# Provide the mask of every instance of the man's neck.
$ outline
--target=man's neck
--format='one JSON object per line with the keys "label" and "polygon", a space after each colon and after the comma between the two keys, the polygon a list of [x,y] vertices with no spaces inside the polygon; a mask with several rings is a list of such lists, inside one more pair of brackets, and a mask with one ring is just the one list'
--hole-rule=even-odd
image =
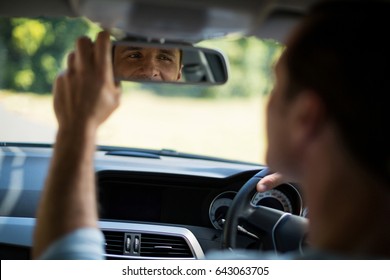
{"label": "man's neck", "polygon": [[305,164],[307,172],[304,174],[302,182],[309,208],[310,230],[310,242],[313,247],[324,250],[336,252],[353,256],[367,256],[390,257],[390,226],[388,222],[390,215],[390,187],[368,172],[347,155],[345,151],[330,151],[324,143],[317,144],[312,148]]}

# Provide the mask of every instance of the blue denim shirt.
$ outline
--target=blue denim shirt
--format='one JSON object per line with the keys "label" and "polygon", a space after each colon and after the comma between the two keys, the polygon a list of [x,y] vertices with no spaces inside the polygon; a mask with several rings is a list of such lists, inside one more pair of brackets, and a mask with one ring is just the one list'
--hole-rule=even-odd
{"label": "blue denim shirt", "polygon": [[41,255],[40,259],[45,260],[101,260],[105,259],[104,255],[105,251],[105,240],[104,236],[100,230],[96,228],[82,228],[71,232],[52,243],[46,251]]}

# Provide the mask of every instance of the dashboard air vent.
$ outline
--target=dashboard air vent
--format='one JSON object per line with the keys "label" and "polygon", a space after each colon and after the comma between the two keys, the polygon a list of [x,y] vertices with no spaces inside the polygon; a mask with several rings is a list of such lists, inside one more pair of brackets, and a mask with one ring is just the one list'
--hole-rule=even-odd
{"label": "dashboard air vent", "polygon": [[155,234],[142,234],[140,252],[140,256],[145,257],[170,258],[192,258],[194,257],[186,241],[183,237],[165,235]]}
{"label": "dashboard air vent", "polygon": [[123,255],[124,245],[124,232],[110,231],[103,231],[103,233],[105,237],[106,243],[105,247],[107,255],[108,254],[119,255]]}

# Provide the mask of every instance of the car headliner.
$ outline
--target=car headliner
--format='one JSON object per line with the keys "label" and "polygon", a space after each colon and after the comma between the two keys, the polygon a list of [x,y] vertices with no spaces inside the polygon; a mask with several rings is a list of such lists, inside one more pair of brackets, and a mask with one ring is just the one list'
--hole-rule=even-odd
{"label": "car headliner", "polygon": [[[105,8],[103,17],[99,12],[87,10],[89,18],[94,21],[99,18],[99,23],[104,27],[116,26],[113,20],[115,13],[115,4],[120,5],[132,3],[133,7],[131,11],[141,11],[135,8],[140,3],[148,9],[142,9],[147,12],[162,6],[169,8],[174,7],[176,14],[191,15],[195,8],[198,12],[190,21],[187,16],[175,17],[172,21],[172,14],[159,16],[157,20],[165,23],[160,26],[169,26],[173,29],[166,34],[165,38],[181,40],[180,35],[185,34],[187,41],[197,42],[211,37],[209,32],[216,32],[214,37],[224,36],[230,33],[239,33],[245,35],[252,35],[267,39],[271,38],[282,41],[285,36],[304,13],[308,6],[319,0],[243,0],[239,1],[231,0],[172,0],[168,1],[152,0],[54,0],[13,0],[0,2],[0,16],[15,17],[29,17],[46,16],[50,17],[63,16],[75,17],[85,16],[86,10],[81,8],[84,4],[101,2],[105,5],[112,5],[111,18],[104,18],[107,14]],[[148,34],[158,25],[154,22],[140,31],[140,28],[131,30],[132,26],[127,26],[126,32],[134,34],[141,34],[155,38],[154,34]],[[126,20],[132,16],[136,19],[151,18],[145,15],[135,17],[135,13],[129,12],[126,16]],[[219,11],[227,14],[216,21],[215,16]],[[204,21],[199,20],[198,15],[205,15]],[[223,29],[224,34],[218,34],[218,27]],[[217,11],[217,13],[211,13],[210,10]],[[141,26],[149,22],[145,21]]]}

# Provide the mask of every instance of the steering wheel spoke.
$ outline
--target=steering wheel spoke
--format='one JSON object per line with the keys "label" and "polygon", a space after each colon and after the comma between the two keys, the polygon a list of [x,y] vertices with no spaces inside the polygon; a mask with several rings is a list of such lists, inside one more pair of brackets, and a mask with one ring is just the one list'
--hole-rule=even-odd
{"label": "steering wheel spoke", "polygon": [[255,228],[259,232],[271,232],[274,228],[275,225],[282,216],[287,213],[274,209],[267,207],[262,206],[258,206],[254,207],[255,206],[251,205],[251,210],[252,208],[251,214],[247,216],[246,221],[246,223],[250,225],[251,228]]}

